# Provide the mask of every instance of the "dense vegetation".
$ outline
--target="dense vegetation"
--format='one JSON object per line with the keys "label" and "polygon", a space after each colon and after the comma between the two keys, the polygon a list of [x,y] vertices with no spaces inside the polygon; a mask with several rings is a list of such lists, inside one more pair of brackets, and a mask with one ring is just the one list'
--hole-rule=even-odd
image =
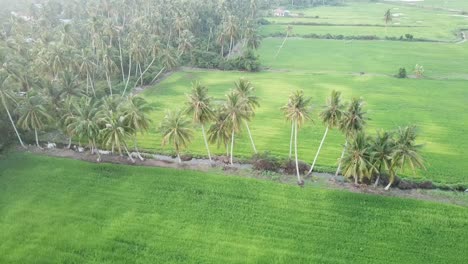
{"label": "dense vegetation", "polygon": [[293,186],[237,177],[227,177],[212,173],[156,168],[131,167],[108,164],[95,164],[24,154],[13,154],[0,161],[0,232],[2,236],[0,243],[0,263],[130,263],[217,263],[221,260],[227,263],[412,263],[462,263],[468,258],[466,247],[468,209],[462,207],[407,199],[391,198],[312,188],[298,188]]}

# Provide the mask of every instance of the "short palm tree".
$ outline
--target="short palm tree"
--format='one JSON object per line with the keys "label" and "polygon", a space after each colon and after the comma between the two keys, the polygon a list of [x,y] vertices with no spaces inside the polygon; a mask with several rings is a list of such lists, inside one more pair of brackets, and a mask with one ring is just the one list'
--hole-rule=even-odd
{"label": "short palm tree", "polygon": [[192,115],[194,123],[201,126],[203,138],[208,155],[210,161],[212,161],[211,155],[205,131],[205,125],[209,122],[214,119],[215,115],[211,107],[211,99],[208,95],[208,89],[199,82],[192,83],[192,89],[191,94],[187,95],[188,99],[187,104],[187,113]]}
{"label": "short palm tree", "polygon": [[372,163],[373,163],[377,173],[377,178],[374,184],[375,187],[378,186],[380,178],[384,170],[389,171],[391,165],[392,159],[392,155],[394,150],[395,144],[392,133],[384,131],[378,131],[376,135],[372,140],[370,144],[371,144],[371,148],[370,152],[371,152]]}
{"label": "short palm tree", "polygon": [[320,115],[322,122],[326,125],[326,129],[318,149],[308,174],[309,175],[311,174],[314,168],[319,155],[329,130],[339,126],[339,124],[343,115],[344,109],[344,105],[341,99],[341,92],[333,90],[330,97],[328,98],[327,103]]}
{"label": "short palm tree", "polygon": [[37,147],[41,148],[38,138],[38,130],[42,130],[46,125],[48,121],[52,120],[52,117],[48,113],[47,109],[44,107],[45,103],[41,96],[38,95],[33,92],[29,92],[26,97],[19,105],[18,110],[20,117],[18,121],[18,126],[23,129],[29,131],[34,130],[36,143]]}
{"label": "short palm tree", "polygon": [[226,155],[229,156],[229,144],[231,137],[231,129],[229,126],[229,124],[226,119],[226,115],[221,108],[216,112],[215,123],[211,125],[208,131],[208,139],[211,143],[216,144],[217,144],[218,148],[222,145],[226,147]]}
{"label": "short palm tree", "polygon": [[310,120],[310,104],[311,98],[306,98],[303,91],[297,91],[289,96],[289,100],[287,104],[282,107],[286,120],[290,121],[292,124],[292,133],[294,133],[295,158],[297,176],[299,185],[303,185],[303,180],[301,179],[298,162],[297,143],[297,134],[298,128],[304,124],[308,120]]}
{"label": "short palm tree", "polygon": [[227,100],[224,105],[222,110],[226,116],[225,120],[228,126],[231,130],[231,135],[230,162],[233,166],[233,153],[235,137],[235,134],[240,132],[242,123],[245,120],[250,120],[251,114],[247,105],[247,100],[232,90],[227,96]]}
{"label": "short palm tree", "polygon": [[189,120],[184,116],[182,111],[167,111],[160,125],[160,131],[163,137],[162,141],[162,145],[172,144],[176,152],[178,158],[178,162],[181,163],[180,153],[181,149],[186,148],[190,143],[192,139],[193,135],[191,125]]}
{"label": "short palm tree", "polygon": [[343,175],[349,178],[353,177],[356,185],[364,178],[371,178],[375,168],[372,163],[370,150],[371,146],[368,138],[363,131],[360,131],[351,138],[350,143],[344,156],[342,162],[344,164],[343,169]]}
{"label": "short palm tree", "polygon": [[348,143],[348,139],[357,133],[357,132],[362,131],[366,123],[366,112],[363,111],[364,101],[360,98],[354,98],[348,107],[347,111],[345,111],[342,119],[339,126],[341,130],[345,135],[346,140],[339,162],[337,170],[334,176],[338,176],[341,168],[341,161],[345,153]]}
{"label": "short palm tree", "polygon": [[386,33],[387,35],[387,27],[390,22],[392,22],[393,18],[392,17],[391,9],[387,9],[387,10],[384,15],[385,27]]}
{"label": "short palm tree", "polygon": [[7,83],[8,81],[8,77],[7,75],[0,72],[0,99],[3,106],[7,114],[13,128],[22,147],[26,148],[18,131],[15,123],[9,110],[9,106],[12,104],[16,104],[16,100],[14,95],[12,91],[9,88]]}
{"label": "short palm tree", "polygon": [[[254,95],[256,89],[252,86],[251,82],[246,79],[242,78],[240,78],[238,82],[235,83],[235,92],[239,94],[246,102],[247,110],[250,115],[250,119],[251,117],[252,119],[255,114],[255,108],[261,105],[259,103],[258,97]],[[244,118],[244,123],[245,125],[251,141],[252,147],[256,155],[258,153],[255,144],[248,124],[248,120]]]}
{"label": "short palm tree", "polygon": [[125,150],[130,160],[134,163],[135,161],[129,152],[126,141],[129,138],[134,134],[134,130],[130,127],[128,121],[127,123],[125,117],[122,112],[106,111],[105,110],[100,113],[99,123],[104,127],[99,131],[102,142],[104,146],[111,147],[109,146],[116,147],[121,154],[123,149]]}
{"label": "short palm tree", "polygon": [[389,183],[385,188],[387,191],[391,186],[397,173],[398,169],[403,170],[408,167],[415,172],[415,170],[419,168],[424,169],[424,161],[419,152],[422,146],[415,143],[417,135],[415,126],[409,126],[405,127],[399,127],[396,138],[395,142],[395,146],[394,150],[392,154],[392,162],[390,168],[390,179]]}
{"label": "short palm tree", "polygon": [[121,110],[127,124],[127,127],[131,129],[134,143],[135,150],[140,160],[144,160],[140,153],[138,148],[137,137],[138,132],[142,133],[142,134],[149,130],[151,120],[147,114],[151,109],[146,100],[141,97],[135,96],[130,96],[123,105]]}
{"label": "short palm tree", "polygon": [[100,130],[98,122],[99,114],[99,105],[98,101],[88,97],[82,97],[78,102],[73,104],[73,111],[75,114],[68,117],[65,121],[68,124],[67,129],[72,134],[77,136],[80,142],[83,140],[87,140],[92,155],[96,153],[98,157],[97,161],[100,162],[101,160],[100,154],[97,148],[97,144]]}

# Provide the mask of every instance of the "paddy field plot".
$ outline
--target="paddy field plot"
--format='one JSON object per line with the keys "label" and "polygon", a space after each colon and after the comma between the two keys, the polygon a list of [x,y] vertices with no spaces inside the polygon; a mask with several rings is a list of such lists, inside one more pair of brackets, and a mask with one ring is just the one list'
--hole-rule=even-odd
{"label": "paddy field plot", "polygon": [[266,181],[194,171],[98,164],[18,153],[0,159],[0,263],[254,263],[463,263],[468,257],[466,246],[468,211],[466,207],[407,199],[384,197],[313,188],[303,188]]}

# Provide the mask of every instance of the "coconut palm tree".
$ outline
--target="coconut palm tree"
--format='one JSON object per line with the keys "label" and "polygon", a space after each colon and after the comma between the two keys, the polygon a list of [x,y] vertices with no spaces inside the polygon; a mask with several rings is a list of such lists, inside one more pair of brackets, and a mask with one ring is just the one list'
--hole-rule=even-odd
{"label": "coconut palm tree", "polygon": [[182,148],[186,148],[190,143],[192,139],[193,135],[191,125],[189,120],[184,116],[182,111],[167,111],[160,125],[160,130],[163,137],[162,141],[162,145],[172,144],[176,152],[178,158],[178,162],[181,163],[180,152]]}
{"label": "coconut palm tree", "polygon": [[186,112],[192,115],[194,123],[201,126],[203,138],[208,155],[210,161],[212,161],[211,155],[205,131],[205,125],[209,122],[214,119],[215,116],[210,104],[211,104],[211,99],[208,95],[208,89],[199,82],[193,82],[192,85],[192,89],[191,93],[187,95],[188,99],[187,104],[187,108]]}
{"label": "coconut palm tree", "polygon": [[408,167],[415,172],[417,168],[425,169],[424,161],[419,152],[422,146],[415,143],[417,137],[416,128],[415,126],[409,126],[405,127],[399,127],[396,138],[394,150],[392,154],[392,162],[390,168],[390,179],[389,183],[385,188],[387,191],[391,186],[394,180],[394,178],[397,174],[398,170],[403,170]]}
{"label": "coconut palm tree", "polygon": [[[261,105],[259,103],[258,97],[254,95],[256,89],[252,86],[251,82],[246,79],[242,78],[240,78],[238,82],[235,83],[235,92],[239,94],[245,101],[246,103],[247,111],[250,115],[249,119],[254,117],[255,113],[255,108]],[[244,119],[244,123],[246,127],[251,141],[252,147],[256,155],[258,153],[251,133],[248,123],[247,119]]]}
{"label": "coconut palm tree", "polygon": [[348,143],[348,139],[363,129],[366,123],[366,112],[363,111],[364,101],[360,98],[353,98],[353,99],[349,106],[347,110],[344,114],[339,126],[341,131],[345,134],[346,141],[339,161],[337,170],[334,176],[338,176],[341,168],[342,160],[346,150]]}
{"label": "coconut palm tree", "polygon": [[27,94],[26,99],[22,100],[17,110],[20,117],[18,121],[18,126],[22,129],[27,131],[34,130],[36,143],[37,147],[41,148],[38,138],[38,130],[42,130],[46,125],[48,121],[52,120],[52,117],[48,113],[46,108],[44,107],[45,103],[42,97],[33,92]]}
{"label": "coconut palm tree", "polygon": [[290,121],[292,124],[292,133],[294,133],[294,137],[295,159],[297,176],[299,185],[303,185],[303,180],[301,179],[298,162],[297,143],[297,132],[299,127],[303,125],[306,121],[310,120],[310,103],[311,99],[310,97],[306,98],[302,90],[294,92],[289,97],[288,103],[282,107],[286,120]]}
{"label": "coconut palm tree", "polygon": [[14,95],[10,89],[9,90],[8,79],[8,75],[0,73],[0,96],[1,102],[7,114],[13,128],[16,134],[21,146],[24,148],[26,148],[18,131],[14,121],[11,114],[9,110],[9,106],[12,104],[16,104],[16,100]]}
{"label": "coconut palm tree", "polygon": [[341,92],[333,90],[330,97],[327,100],[327,104],[324,108],[320,115],[322,122],[326,125],[326,129],[318,149],[310,169],[307,176],[311,174],[314,168],[320,152],[325,140],[329,130],[338,127],[342,117],[343,116],[344,106],[341,99]]}
{"label": "coconut palm tree", "polygon": [[353,177],[356,185],[364,178],[370,178],[375,170],[375,168],[371,161],[371,154],[370,152],[371,146],[369,143],[369,139],[362,130],[357,133],[351,137],[350,143],[343,158],[342,163],[344,164],[343,169],[343,175],[349,178]]}
{"label": "coconut palm tree", "polygon": [[80,142],[83,140],[88,140],[88,145],[92,154],[97,153],[98,157],[97,161],[100,162],[101,160],[100,154],[97,149],[97,145],[99,134],[100,129],[99,128],[99,102],[88,97],[82,97],[78,102],[73,104],[73,111],[75,114],[67,118],[65,122],[68,124],[67,129],[72,134],[77,136]]}
{"label": "coconut palm tree", "polygon": [[117,147],[120,153],[122,153],[122,148],[125,150],[130,160],[135,164],[135,161],[129,152],[127,145],[126,140],[131,137],[134,131],[129,125],[122,112],[112,110],[108,111],[104,110],[105,111],[100,112],[100,117],[98,122],[104,127],[99,131],[103,144],[103,145],[108,147],[112,146],[112,148]]}
{"label": "coconut palm tree", "polygon": [[211,125],[208,131],[209,138],[208,136],[209,143],[210,142],[214,144],[217,144],[218,148],[222,145],[226,147],[226,155],[229,156],[229,143],[231,139],[231,129],[229,126],[229,124],[226,119],[226,115],[221,108],[217,111],[216,112],[215,123]]}
{"label": "coconut palm tree", "polygon": [[387,33],[387,27],[390,22],[392,22],[392,16],[391,9],[387,9],[387,10],[384,15],[385,27],[386,35]]}
{"label": "coconut palm tree", "polygon": [[370,143],[371,145],[370,151],[371,153],[372,162],[378,174],[374,186],[378,186],[381,175],[384,170],[390,171],[389,170],[391,166],[392,159],[392,155],[394,151],[395,144],[392,133],[384,131],[378,131],[375,137]]}
{"label": "coconut palm tree", "polygon": [[142,134],[149,130],[151,120],[147,114],[151,109],[149,105],[146,100],[141,97],[136,96],[132,96],[127,99],[122,108],[123,115],[127,124],[127,127],[129,127],[133,133],[132,134],[135,150],[140,160],[144,160],[140,153],[138,149],[137,136],[138,131]]}
{"label": "coconut palm tree", "polygon": [[231,165],[233,165],[233,153],[235,137],[235,134],[240,132],[242,123],[245,120],[250,120],[251,114],[247,105],[247,100],[232,90],[227,96],[227,100],[223,106],[223,111],[226,116],[225,120],[228,126],[231,130],[231,134],[230,161]]}

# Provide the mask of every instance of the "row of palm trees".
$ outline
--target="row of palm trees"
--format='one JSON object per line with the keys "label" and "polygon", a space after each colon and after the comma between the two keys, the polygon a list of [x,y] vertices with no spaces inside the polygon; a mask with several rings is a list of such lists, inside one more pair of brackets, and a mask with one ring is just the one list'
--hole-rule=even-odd
{"label": "row of palm trees", "polygon": [[[235,88],[227,94],[225,102],[220,105],[215,106],[212,102],[212,98],[208,96],[208,89],[199,82],[193,82],[191,93],[187,95],[187,101],[185,109],[173,111],[167,111],[160,125],[160,131],[163,137],[162,142],[163,145],[169,144],[173,145],[180,163],[180,151],[189,145],[193,137],[192,124],[188,119],[188,115],[191,115],[193,124],[200,126],[209,160],[212,161],[211,153],[208,142],[226,147],[226,155],[229,156],[229,161],[232,166],[233,162],[235,137],[241,130],[244,125],[248,132],[252,147],[255,154],[257,151],[248,123],[255,116],[255,110],[259,105],[258,97],[255,94],[255,90],[250,81],[241,77],[235,84]],[[205,126],[212,122],[207,134]]]}
{"label": "row of palm trees", "polygon": [[[365,102],[359,98],[354,98],[347,106],[342,102],[341,93],[337,91],[332,91],[327,103],[319,115],[326,128],[314,159],[307,175],[312,173],[327,135],[330,129],[338,128],[345,136],[345,142],[341,156],[338,160],[338,166],[335,176],[340,173],[343,165],[343,176],[354,179],[354,183],[357,184],[366,178],[372,180],[376,177],[374,185],[378,185],[381,175],[389,174],[389,183],[385,189],[389,189],[398,171],[403,170],[408,167],[414,170],[418,168],[424,168],[423,160],[419,152],[422,145],[416,145],[416,126],[399,127],[396,132],[379,131],[374,138],[366,135],[364,130],[367,118],[363,108]],[[297,131],[306,121],[310,120],[310,104],[311,98],[305,96],[303,91],[296,91],[290,95],[288,103],[282,107],[286,119],[291,122],[291,135],[289,156],[291,159],[293,141],[294,137],[294,151],[298,184],[302,185],[303,181],[299,170],[297,150]]]}

